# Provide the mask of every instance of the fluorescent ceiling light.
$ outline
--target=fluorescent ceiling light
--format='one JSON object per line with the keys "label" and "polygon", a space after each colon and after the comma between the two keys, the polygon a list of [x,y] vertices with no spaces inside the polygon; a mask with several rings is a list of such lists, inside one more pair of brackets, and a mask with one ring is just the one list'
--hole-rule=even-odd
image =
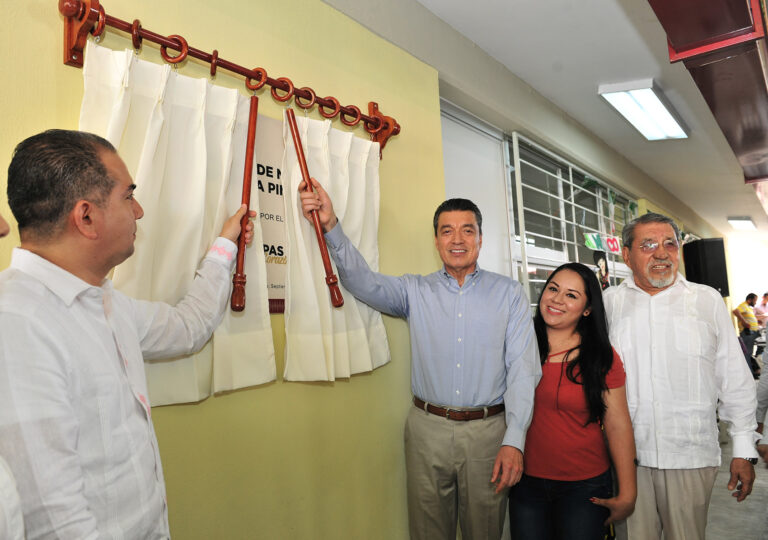
{"label": "fluorescent ceiling light", "polygon": [[728,217],[727,220],[732,227],[737,230],[756,230],[756,227],[754,223],[751,218],[747,216],[741,217]]}
{"label": "fluorescent ceiling light", "polygon": [[609,103],[648,140],[678,139],[687,138],[685,129],[680,121],[676,119],[677,115],[668,103],[659,88],[655,86],[652,79],[646,79],[627,83],[607,84],[599,85],[598,93]]}

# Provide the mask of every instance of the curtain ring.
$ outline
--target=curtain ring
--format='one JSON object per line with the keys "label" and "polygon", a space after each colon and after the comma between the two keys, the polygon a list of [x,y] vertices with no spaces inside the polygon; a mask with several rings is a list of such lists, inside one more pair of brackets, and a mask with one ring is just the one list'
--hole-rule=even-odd
{"label": "curtain ring", "polygon": [[89,32],[95,37],[99,39],[102,34],[104,30],[106,19],[106,15],[104,7],[100,4],[98,12],[98,18],[96,23],[94,27]]}
{"label": "curtain ring", "polygon": [[362,114],[359,108],[353,105],[350,105],[345,108],[353,110],[354,116],[352,120],[347,120],[345,111],[343,110],[340,111],[340,119],[343,124],[352,127],[357,125],[361,120]]}
{"label": "curtain ring", "polygon": [[183,61],[186,57],[188,53],[188,43],[182,36],[178,35],[172,35],[168,36],[168,40],[175,40],[179,44],[180,50],[179,56],[171,57],[167,52],[167,48],[165,45],[161,45],[160,48],[161,55],[166,62],[173,64],[177,64]]}
{"label": "curtain ring", "polygon": [[131,26],[131,36],[133,48],[138,51],[141,47],[143,38],[140,34],[142,27],[139,19],[135,19]]}
{"label": "curtain ring", "polygon": [[273,98],[280,102],[285,102],[289,100],[293,97],[294,91],[294,86],[292,82],[289,78],[285,77],[281,77],[276,80],[284,83],[288,85],[287,93],[280,97],[277,93],[277,87],[273,86],[271,90],[271,94]]}
{"label": "curtain ring", "polygon": [[257,67],[250,71],[254,72],[258,77],[258,82],[252,84],[251,81],[255,77],[246,76],[245,81],[246,87],[250,90],[254,92],[264,86],[267,81],[267,74],[266,70],[260,67]]}
{"label": "curtain ring", "polygon": [[210,64],[210,75],[211,77],[215,77],[217,68],[218,60],[218,50],[213,50],[211,57]]}
{"label": "curtain ring", "polygon": [[309,87],[304,87],[299,89],[300,91],[304,91],[310,94],[309,102],[305,103],[301,102],[301,97],[297,94],[295,94],[295,104],[299,107],[305,110],[310,109],[316,102],[317,97],[315,91]]}
{"label": "curtain ring", "polygon": [[369,134],[373,135],[378,133],[384,128],[385,124],[384,120],[380,118],[376,118],[378,125],[374,127],[369,128],[369,124],[368,120],[364,121],[364,128]]}
{"label": "curtain ring", "polygon": [[340,109],[340,104],[338,100],[332,96],[324,97],[325,100],[333,103],[334,109],[329,113],[325,113],[324,107],[322,103],[318,102],[318,109],[321,115],[325,118],[330,119],[334,117],[339,113]]}

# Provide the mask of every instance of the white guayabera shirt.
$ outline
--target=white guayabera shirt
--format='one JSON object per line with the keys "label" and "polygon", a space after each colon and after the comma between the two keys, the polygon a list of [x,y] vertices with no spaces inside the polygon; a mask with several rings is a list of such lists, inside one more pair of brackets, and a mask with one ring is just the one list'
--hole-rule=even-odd
{"label": "white guayabera shirt", "polygon": [[729,433],[733,441],[733,457],[758,457],[755,448],[755,383],[746,362],[726,308],[718,292],[707,286],[689,282],[679,273],[672,286],[652,296],[639,288],[631,276],[619,285],[605,290],[604,297],[612,343],[625,365],[627,398],[634,431],[638,461],[643,466],[664,469],[688,469],[720,465],[720,451],[718,440],[717,416],[729,424]]}
{"label": "white guayabera shirt", "polygon": [[177,306],[132,299],[113,289],[110,279],[97,288],[27,250],[14,249],[10,268],[0,274],[0,454],[8,461],[18,484],[27,536],[31,538],[131,538],[156,539],[169,537],[164,481],[147,392],[143,360],[187,354],[202,347],[224,315],[236,245],[219,237],[201,264],[190,290]]}

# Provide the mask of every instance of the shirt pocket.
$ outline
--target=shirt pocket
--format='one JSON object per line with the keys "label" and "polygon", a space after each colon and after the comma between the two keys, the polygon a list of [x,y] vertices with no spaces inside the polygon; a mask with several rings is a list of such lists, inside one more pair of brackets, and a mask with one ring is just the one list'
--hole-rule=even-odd
{"label": "shirt pocket", "polygon": [[714,381],[716,354],[716,334],[709,324],[691,316],[685,316],[676,319],[672,322],[671,329],[674,335],[672,340],[673,348],[669,366],[669,375],[671,395],[671,399],[693,403],[708,403],[715,392]]}

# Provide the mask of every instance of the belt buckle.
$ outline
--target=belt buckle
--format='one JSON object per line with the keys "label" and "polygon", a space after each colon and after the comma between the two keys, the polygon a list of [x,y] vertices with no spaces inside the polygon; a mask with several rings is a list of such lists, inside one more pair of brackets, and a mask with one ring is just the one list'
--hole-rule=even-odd
{"label": "belt buckle", "polygon": [[[452,419],[458,421],[467,421],[471,419],[470,416],[471,412],[466,410],[454,409],[449,409],[446,415],[447,418]],[[448,412],[454,412],[454,418],[450,418],[448,415]]]}

